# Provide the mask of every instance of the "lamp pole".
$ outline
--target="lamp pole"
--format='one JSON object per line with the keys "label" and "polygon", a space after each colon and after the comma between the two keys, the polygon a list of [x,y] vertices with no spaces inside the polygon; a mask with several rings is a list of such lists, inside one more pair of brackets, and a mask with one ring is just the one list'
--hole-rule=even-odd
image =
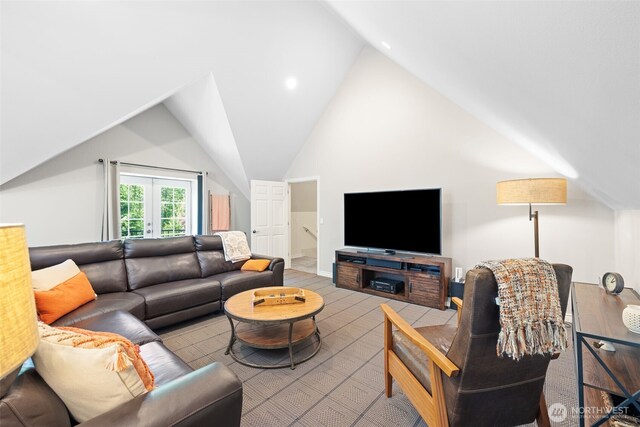
{"label": "lamp pole", "polygon": [[539,258],[539,240],[538,223],[538,219],[539,215],[537,210],[532,212],[532,206],[530,202],[529,205],[529,220],[534,220],[534,240],[535,254],[535,258]]}

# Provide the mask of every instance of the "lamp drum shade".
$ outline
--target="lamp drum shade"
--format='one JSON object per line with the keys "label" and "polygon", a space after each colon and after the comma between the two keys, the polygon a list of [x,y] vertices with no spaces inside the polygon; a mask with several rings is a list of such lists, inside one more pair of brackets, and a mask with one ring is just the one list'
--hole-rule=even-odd
{"label": "lamp drum shade", "polygon": [[17,369],[34,353],[38,345],[39,339],[34,294],[31,284],[31,271],[24,225],[18,224],[0,224],[0,369],[0,378],[3,378]]}
{"label": "lamp drum shade", "polygon": [[530,179],[523,179],[503,181],[497,183],[497,204],[565,204],[567,200],[567,183],[565,178],[532,178]]}

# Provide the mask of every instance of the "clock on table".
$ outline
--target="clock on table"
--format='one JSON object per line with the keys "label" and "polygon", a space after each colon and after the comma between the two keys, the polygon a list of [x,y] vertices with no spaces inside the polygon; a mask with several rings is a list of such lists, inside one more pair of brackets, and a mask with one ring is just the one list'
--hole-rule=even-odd
{"label": "clock on table", "polygon": [[624,280],[621,274],[613,272],[608,272],[603,275],[602,284],[605,289],[607,293],[615,295],[619,294],[624,288]]}

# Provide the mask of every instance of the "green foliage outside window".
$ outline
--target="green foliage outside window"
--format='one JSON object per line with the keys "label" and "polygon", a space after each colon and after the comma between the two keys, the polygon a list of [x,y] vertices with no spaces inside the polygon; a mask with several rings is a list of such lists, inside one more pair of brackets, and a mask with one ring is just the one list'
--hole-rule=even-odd
{"label": "green foliage outside window", "polygon": [[185,188],[161,187],[161,236],[166,237],[184,235],[186,230],[186,213],[187,209],[186,202],[186,192]]}
{"label": "green foliage outside window", "polygon": [[120,208],[121,234],[122,238],[144,238],[144,189],[142,185],[128,184],[120,184]]}

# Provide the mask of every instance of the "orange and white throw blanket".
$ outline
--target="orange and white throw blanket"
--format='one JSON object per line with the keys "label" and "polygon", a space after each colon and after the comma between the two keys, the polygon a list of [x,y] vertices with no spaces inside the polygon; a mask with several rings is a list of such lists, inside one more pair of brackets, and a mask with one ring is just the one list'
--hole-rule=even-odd
{"label": "orange and white throw blanket", "polygon": [[557,279],[552,265],[545,261],[535,258],[526,259],[510,259],[499,261],[487,261],[479,264],[474,268],[488,268],[494,273],[498,287],[498,294],[500,305],[500,320],[501,328],[497,344],[497,353],[500,357],[505,354],[515,360],[519,360],[523,355],[544,354],[553,353],[565,350],[567,346],[567,333],[564,325],[558,291]]}

